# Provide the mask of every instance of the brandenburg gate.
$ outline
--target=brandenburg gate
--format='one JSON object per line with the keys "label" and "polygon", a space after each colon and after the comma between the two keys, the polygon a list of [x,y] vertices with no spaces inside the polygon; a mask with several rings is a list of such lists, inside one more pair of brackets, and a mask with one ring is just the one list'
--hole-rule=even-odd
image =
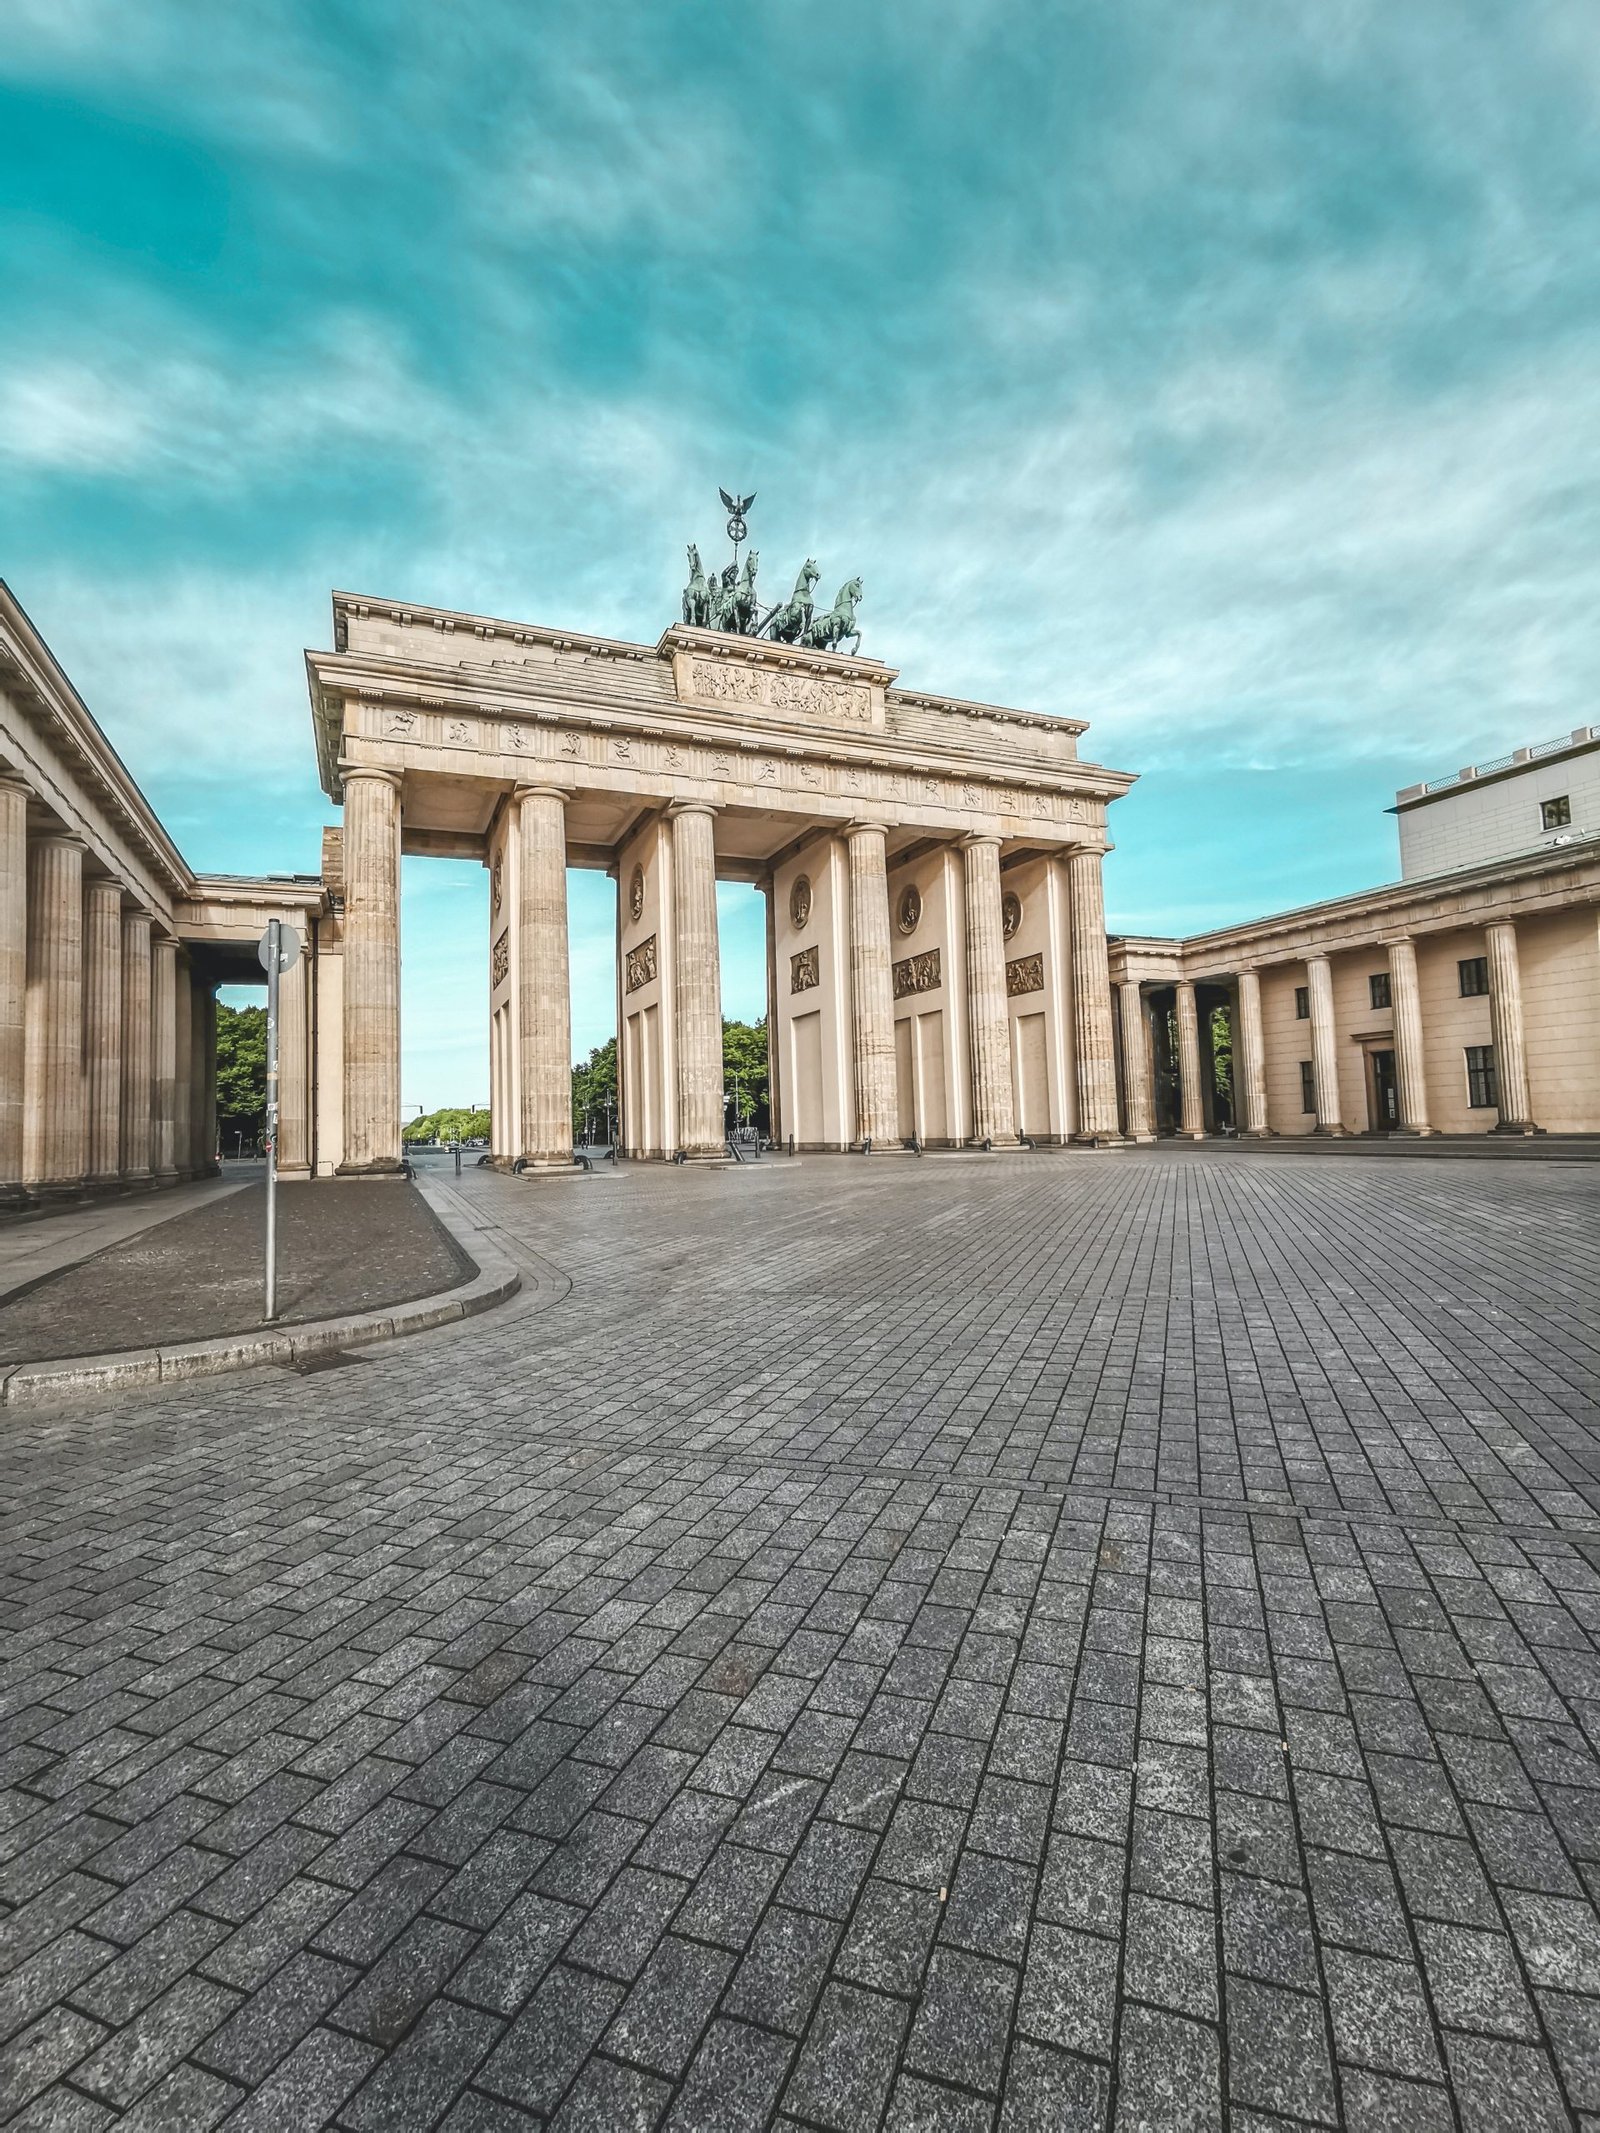
{"label": "brandenburg gate", "polygon": [[906,690],[880,661],[686,622],[646,646],[339,593],[334,600],[335,650],[306,655],[322,782],[344,817],[323,858],[332,919],[321,927],[314,976],[316,1169],[351,1176],[400,1167],[400,855],[471,857],[489,869],[492,1157],[499,1167],[532,1172],[573,1166],[566,868],[604,868],[617,882],[616,978],[622,1149],[635,1158],[705,1160],[725,1153],[716,881],[737,879],[765,891],[773,1135],[805,1151],[1115,1141],[1120,1132],[1102,883],[1107,807],[1133,779],[1079,759],[1083,723]]}

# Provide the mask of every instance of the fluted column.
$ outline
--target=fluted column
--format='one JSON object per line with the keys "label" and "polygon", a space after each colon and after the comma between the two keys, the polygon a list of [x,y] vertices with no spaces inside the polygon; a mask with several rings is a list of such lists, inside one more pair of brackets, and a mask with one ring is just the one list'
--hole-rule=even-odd
{"label": "fluted column", "polygon": [[308,1175],[309,1160],[308,1019],[307,1014],[308,968],[303,946],[279,977],[279,1099],[278,1166],[280,1175],[293,1178]]}
{"label": "fluted column", "polygon": [[82,1038],[83,914],[82,885],[83,843],[67,833],[51,832],[34,839],[29,848],[24,1079],[24,1183],[47,1198],[71,1195],[83,1189],[85,1158]]}
{"label": "fluted column", "polygon": [[1329,958],[1318,955],[1306,959],[1316,1114],[1315,1133],[1333,1137],[1343,1134],[1337,1066],[1337,1046]]}
{"label": "fluted column", "polygon": [[1205,1117],[1202,1087],[1202,1065],[1197,1004],[1193,983],[1182,981],[1175,986],[1180,1100],[1179,1138],[1200,1139],[1205,1137]]}
{"label": "fluted column", "polygon": [[1435,1131],[1429,1122],[1418,977],[1414,945],[1407,936],[1389,943],[1388,952],[1400,1131],[1409,1135],[1426,1136]]}
{"label": "fluted column", "polygon": [[1078,1101],[1077,1141],[1112,1142],[1119,1140],[1109,969],[1107,952],[1101,850],[1091,847],[1073,847],[1068,856],[1076,1076]]}
{"label": "fluted column", "polygon": [[131,908],[122,917],[122,1037],[119,1148],[121,1170],[124,1184],[146,1183],[151,1175],[152,1075],[152,964],[151,913]]}
{"label": "fluted column", "polygon": [[850,962],[852,1010],[852,1050],[857,1138],[881,1150],[895,1146],[898,1121],[885,828],[882,824],[853,823],[846,832],[850,891]]}
{"label": "fluted column", "polygon": [[998,838],[974,837],[963,841],[966,964],[969,1043],[972,1074],[973,1142],[1015,1145],[1015,1109],[1011,1070]]}
{"label": "fluted column", "polygon": [[214,988],[208,985],[202,989],[197,1005],[202,1016],[203,1052],[201,1066],[199,1125],[203,1138],[201,1153],[203,1170],[214,1175],[219,1168],[217,1101],[217,1002]]}
{"label": "fluted column", "polygon": [[[191,1005],[190,1082],[190,1135],[188,1167],[196,1177],[213,1174],[216,1148],[215,1119],[208,1097],[215,1043],[215,993],[211,983],[197,980],[192,985]],[[282,1083],[280,1070],[280,1114]]]}
{"label": "fluted column", "polygon": [[120,1182],[120,1124],[122,1052],[122,945],[121,888],[115,881],[94,880],[84,885],[84,980],[83,999],[87,1182],[99,1190],[112,1189]]}
{"label": "fluted column", "polygon": [[172,1104],[174,1167],[180,1177],[191,1176],[192,1136],[192,971],[186,955],[180,949],[175,968]]}
{"label": "fluted column", "polygon": [[1491,1015],[1499,1112],[1497,1132],[1527,1134],[1537,1131],[1533,1119],[1528,1077],[1516,931],[1513,921],[1500,921],[1485,928]]}
{"label": "fluted column", "polygon": [[1265,1137],[1268,1133],[1264,1034],[1258,974],[1253,970],[1241,970],[1237,982],[1239,1017],[1238,1040],[1235,1059],[1236,1087],[1240,1102],[1239,1127],[1247,1137]]}
{"label": "fluted column", "polygon": [[[521,1073],[519,1154],[527,1166],[573,1166],[569,966],[567,926],[565,792],[553,787],[518,787],[515,795],[519,841],[518,998]],[[713,881],[713,938],[716,931]]]}
{"label": "fluted column", "polygon": [[175,1127],[177,944],[174,939],[157,936],[151,943],[151,1169],[157,1184],[173,1184],[177,1177],[177,1147]]}
{"label": "fluted column", "polygon": [[397,1172],[401,1163],[399,889],[401,814],[398,775],[358,765],[344,771],[344,837],[345,910],[343,963],[344,1147],[340,1175],[379,1175]]}
{"label": "fluted column", "polygon": [[720,973],[716,899],[714,812],[709,806],[690,802],[672,810],[675,944],[673,979],[677,1065],[677,1131],[679,1152],[689,1159],[715,1158],[725,1154]]}
{"label": "fluted column", "polygon": [[23,1182],[23,1134],[26,1039],[27,905],[27,822],[28,788],[18,779],[0,776],[0,1206],[14,1206],[26,1200]]}
{"label": "fluted column", "polygon": [[1121,1042],[1127,1137],[1139,1143],[1155,1139],[1155,1128],[1146,1016],[1140,984],[1135,980],[1127,980],[1120,985],[1121,1023]]}

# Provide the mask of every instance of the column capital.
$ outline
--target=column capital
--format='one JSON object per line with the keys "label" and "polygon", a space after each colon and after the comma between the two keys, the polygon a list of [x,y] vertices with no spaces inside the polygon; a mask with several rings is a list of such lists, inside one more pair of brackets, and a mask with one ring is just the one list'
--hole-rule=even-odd
{"label": "column capital", "polygon": [[343,784],[364,780],[386,784],[398,794],[403,781],[403,773],[380,766],[354,763],[339,765],[339,775]]}
{"label": "column capital", "polygon": [[69,828],[49,828],[38,833],[29,839],[31,844],[42,846],[50,846],[87,852],[87,841]]}
{"label": "column capital", "polygon": [[32,797],[32,789],[21,772],[0,768],[0,792],[20,792],[25,798]]}
{"label": "column capital", "polygon": [[704,815],[714,818],[722,811],[718,804],[698,799],[684,799],[669,802],[665,811],[669,818],[692,815]]}
{"label": "column capital", "polygon": [[887,836],[889,826],[886,822],[869,818],[859,818],[847,822],[843,827],[844,834],[849,837],[865,834],[873,834]]}
{"label": "column capital", "polygon": [[531,798],[552,798],[564,805],[568,804],[574,796],[571,788],[551,783],[538,783],[529,781],[516,783],[512,789],[512,798],[516,803]]}
{"label": "column capital", "polygon": [[1004,840],[998,833],[981,831],[964,832],[955,840],[963,848],[975,848],[985,846],[999,847]]}
{"label": "column capital", "polygon": [[1308,969],[1314,965],[1330,966],[1330,953],[1321,949],[1304,955],[1303,962]]}

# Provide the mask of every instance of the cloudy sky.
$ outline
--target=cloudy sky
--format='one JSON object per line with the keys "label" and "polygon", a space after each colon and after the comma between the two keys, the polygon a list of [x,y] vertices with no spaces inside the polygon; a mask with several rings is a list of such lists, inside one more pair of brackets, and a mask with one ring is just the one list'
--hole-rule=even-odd
{"label": "cloudy sky", "polygon": [[[1394,787],[1600,717],[1600,11],[1588,0],[851,0],[771,1],[325,0],[7,0],[0,67],[0,566],[196,865],[313,871],[327,806],[315,783],[300,647],[328,642],[333,585],[652,641],[676,610],[685,540],[719,545],[718,483],[757,490],[754,533],[774,580],[815,552],[829,581],[862,573],[867,647],[917,685],[1090,718],[1089,753],[1143,777],[1116,813],[1107,894],[1114,927],[1179,932],[1367,884],[1394,873]],[[482,1095],[487,949],[481,869],[406,863],[406,1099],[429,1105]],[[576,1041],[611,1030],[609,883],[573,877]],[[754,899],[726,892],[726,1009],[760,1011]]]}

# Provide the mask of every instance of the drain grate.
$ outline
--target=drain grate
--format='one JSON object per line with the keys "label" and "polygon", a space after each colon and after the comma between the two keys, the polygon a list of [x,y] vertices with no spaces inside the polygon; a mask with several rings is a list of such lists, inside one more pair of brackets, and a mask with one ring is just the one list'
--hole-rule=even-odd
{"label": "drain grate", "polygon": [[279,1366],[300,1374],[305,1375],[352,1366],[364,1362],[364,1358],[339,1350],[331,1349],[323,1351],[317,1351]]}

